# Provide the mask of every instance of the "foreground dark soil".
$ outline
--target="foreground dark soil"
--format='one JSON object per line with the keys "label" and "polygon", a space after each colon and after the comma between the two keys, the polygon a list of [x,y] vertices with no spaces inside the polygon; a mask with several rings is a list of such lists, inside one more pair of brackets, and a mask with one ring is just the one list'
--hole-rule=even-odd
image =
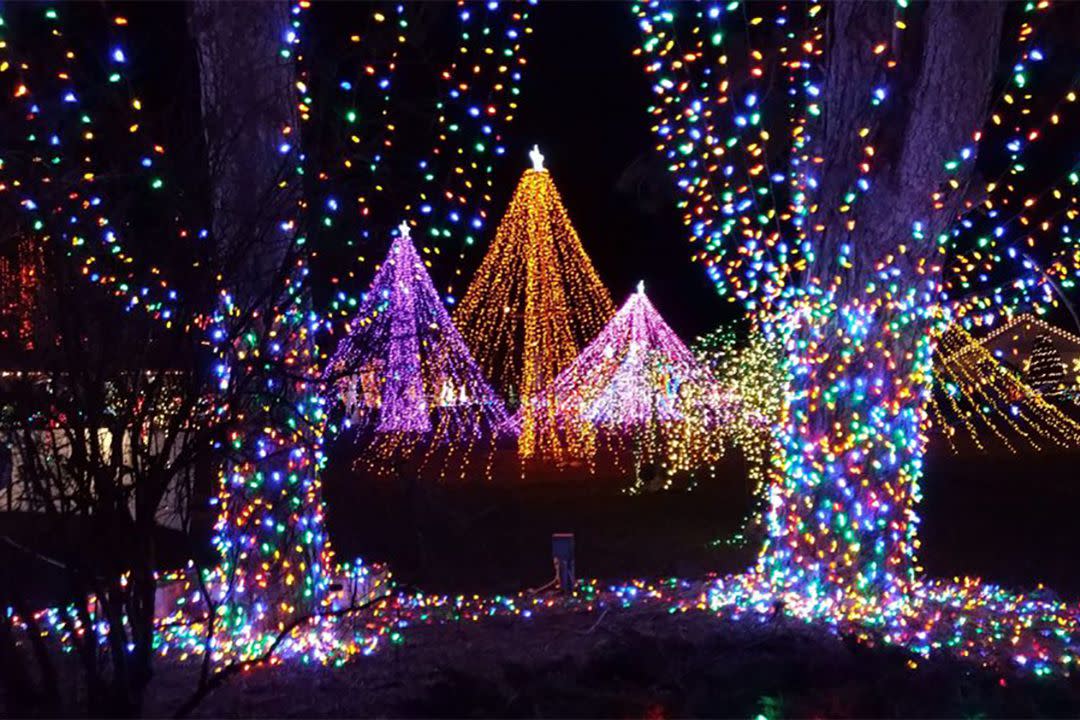
{"label": "foreground dark soil", "polygon": [[[895,648],[867,648],[799,623],[726,622],[701,613],[671,615],[659,610],[628,610],[603,615],[560,614],[519,621],[495,619],[477,623],[410,629],[403,644],[337,669],[288,666],[257,671],[237,679],[209,699],[195,712],[198,717],[765,717],[1074,717],[1080,714],[1080,688],[1069,680],[1004,677],[945,659],[916,662]],[[190,688],[191,667],[163,671],[149,712],[167,716]]]}

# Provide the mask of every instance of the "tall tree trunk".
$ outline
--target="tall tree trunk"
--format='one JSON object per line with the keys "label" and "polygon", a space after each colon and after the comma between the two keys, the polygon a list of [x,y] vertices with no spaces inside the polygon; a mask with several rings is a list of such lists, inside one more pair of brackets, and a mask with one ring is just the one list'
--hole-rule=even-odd
{"label": "tall tree trunk", "polygon": [[232,457],[220,477],[215,543],[220,555],[215,600],[228,606],[229,613],[219,629],[232,637],[231,655],[245,658],[261,652],[275,635],[322,608],[329,585],[327,570],[332,563],[318,475],[322,422],[320,398],[312,362],[312,337],[308,330],[308,299],[301,270],[289,266],[301,191],[299,137],[293,60],[283,54],[291,28],[288,3],[283,0],[250,3],[194,0],[189,18],[199,60],[202,108],[208,153],[213,227],[224,279],[240,308],[239,327],[228,328],[237,346],[219,349],[228,368],[226,398],[239,422],[228,446]]}
{"label": "tall tree trunk", "polygon": [[[190,6],[189,21],[198,60],[201,104],[209,172],[213,239],[222,271],[243,305],[273,288],[267,286],[277,280],[292,237],[279,226],[283,220],[294,216],[301,186],[294,165],[296,153],[281,146],[299,142],[298,113],[294,97],[295,69],[292,61],[280,55],[290,28],[289,3],[284,0],[270,0],[254,3],[194,0]],[[283,137],[283,128],[292,129]]]}
{"label": "tall tree trunk", "polygon": [[[899,52],[898,75],[887,84],[893,94],[886,109],[870,106],[871,91],[884,83],[872,50],[876,40],[892,36],[893,4],[859,0],[830,6],[823,120],[816,129],[821,168],[817,216],[810,218],[815,256],[803,300],[796,305],[789,347],[792,400],[779,435],[782,463],[770,492],[769,537],[761,556],[762,567],[778,591],[792,590],[857,614],[869,606],[881,606],[906,592],[917,573],[917,503],[925,444],[926,405],[930,393],[933,309],[942,287],[938,237],[956,216],[971,168],[947,175],[944,164],[972,141],[986,114],[998,52],[1004,6],[997,2],[934,2],[915,10]],[[868,145],[874,145],[869,189],[846,213],[844,196],[855,188]]]}

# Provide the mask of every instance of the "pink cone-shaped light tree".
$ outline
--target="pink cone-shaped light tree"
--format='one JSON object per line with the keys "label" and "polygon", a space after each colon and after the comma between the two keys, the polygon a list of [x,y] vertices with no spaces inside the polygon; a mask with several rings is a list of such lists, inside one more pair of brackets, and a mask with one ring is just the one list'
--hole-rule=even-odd
{"label": "pink cone-shaped light tree", "polygon": [[722,451],[718,431],[733,405],[733,398],[719,387],[712,376],[661,317],[640,285],[602,330],[544,392],[529,401],[553,405],[555,429],[570,456],[590,458],[597,450],[597,437],[618,441],[632,440],[640,460],[665,466],[669,472],[690,468]]}

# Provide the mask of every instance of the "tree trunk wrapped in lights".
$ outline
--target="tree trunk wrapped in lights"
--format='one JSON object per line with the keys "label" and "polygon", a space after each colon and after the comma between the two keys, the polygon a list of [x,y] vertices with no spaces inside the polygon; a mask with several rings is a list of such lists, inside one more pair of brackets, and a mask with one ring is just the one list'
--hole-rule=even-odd
{"label": "tree trunk wrapped in lights", "polygon": [[[811,254],[806,280],[794,300],[781,310],[790,333],[787,343],[791,384],[786,419],[780,430],[781,471],[771,492],[770,537],[762,553],[762,566],[778,590],[792,589],[855,613],[886,607],[909,592],[916,573],[917,514],[931,378],[932,330],[942,283],[939,238],[959,211],[968,174],[961,169],[950,177],[959,187],[936,193],[947,182],[946,163],[984,121],[1001,32],[1002,6],[994,3],[930,4],[915,47],[900,60],[912,92],[886,116],[866,101],[869,89],[881,80],[870,39],[892,36],[893,8],[872,2],[851,2],[831,8],[822,120],[815,154],[822,158],[817,212],[809,217]],[[848,194],[870,173],[872,188],[853,203]]]}
{"label": "tree trunk wrapped in lights", "polygon": [[280,0],[249,7],[201,1],[192,5],[189,17],[199,63],[201,104],[208,156],[213,238],[223,276],[238,279],[221,299],[210,337],[236,339],[217,345],[221,389],[249,388],[235,398],[239,419],[227,438],[230,457],[220,476],[214,542],[221,558],[206,582],[218,615],[212,648],[223,657],[246,659],[261,655],[292,622],[326,610],[334,560],[326,530],[319,469],[322,463],[323,400],[314,361],[313,331],[318,324],[301,281],[307,271],[297,255],[296,219],[300,211],[299,122],[295,93],[296,72],[291,55],[292,24],[289,4]]}
{"label": "tree trunk wrapped in lights", "polygon": [[[532,153],[534,167],[523,174],[493,242],[454,317],[482,369],[505,394],[523,399],[538,396],[577,355],[580,348],[595,336],[614,310],[610,297],[591,264],[537,148]],[[538,426],[551,427],[557,408],[547,405],[525,404],[518,447],[521,456],[561,456],[561,444],[553,434],[538,431]]]}
{"label": "tree trunk wrapped in lights", "polygon": [[[633,6],[645,38],[638,51],[654,79],[653,130],[681,194],[678,208],[712,280],[746,304],[766,331],[785,346],[789,381],[769,497],[768,538],[753,571],[721,580],[708,594],[712,608],[790,613],[816,618],[926,654],[941,649],[989,663],[1008,658],[1039,673],[1071,670],[1079,647],[1076,610],[1052,598],[1015,594],[976,579],[948,582],[926,578],[917,564],[919,482],[922,477],[935,340],[947,323],[969,314],[988,324],[1021,303],[1045,302],[1051,282],[1080,273],[1067,240],[1044,265],[1018,251],[1014,230],[998,220],[982,238],[968,228],[973,202],[967,199],[978,148],[988,134],[1005,149],[1006,173],[1025,170],[1018,154],[1041,134],[1028,118],[1034,94],[1026,90],[1028,65],[1046,57],[1031,42],[1030,16],[1049,6],[1025,5],[1003,107],[986,123],[1004,16],[1004,5],[994,2],[889,4],[861,0],[801,6],[682,5],[654,0]],[[751,49],[747,63],[730,63],[728,37],[745,38]],[[1071,204],[1060,185],[1049,195]],[[1059,123],[1055,106],[1047,124]]]}

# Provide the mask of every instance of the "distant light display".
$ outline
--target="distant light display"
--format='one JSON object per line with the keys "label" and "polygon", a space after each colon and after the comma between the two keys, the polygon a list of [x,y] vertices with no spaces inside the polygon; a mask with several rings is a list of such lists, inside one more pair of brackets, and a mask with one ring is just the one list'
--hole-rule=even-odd
{"label": "distant light display", "polygon": [[[409,225],[403,222],[387,255],[326,368],[327,379],[337,388],[350,418],[376,434],[391,435],[394,441],[384,450],[393,456],[408,452],[409,444],[451,444],[459,447],[465,460],[475,454],[479,440],[493,441],[507,417],[503,403],[487,381],[452,322],[411,239]],[[463,461],[458,468],[463,474],[469,465]]]}
{"label": "distant light display", "polygon": [[[494,239],[454,317],[481,367],[498,388],[517,403],[539,395],[576,356],[581,348],[594,337],[614,311],[611,299],[592,265],[562,203],[549,171],[543,168],[539,150],[534,148],[534,168],[524,172]],[[554,434],[556,406],[527,403],[520,420],[519,451],[523,458],[538,455],[558,458],[562,444]]]}
{"label": "distant light display", "polygon": [[1021,451],[1038,451],[1048,448],[1070,448],[1080,446],[1080,423],[1046,400],[1041,393],[1025,382],[1018,373],[1001,362],[981,343],[956,323],[949,325],[939,339],[935,359],[935,381],[937,388],[932,402],[933,420],[952,448],[957,450],[962,429],[977,450],[987,450],[987,438],[995,446],[1013,453]]}
{"label": "distant light display", "polygon": [[752,526],[763,530],[767,499],[769,465],[776,454],[774,427],[783,417],[787,378],[782,349],[766,338],[759,328],[752,328],[746,341],[740,345],[733,327],[725,325],[710,333],[696,339],[692,348],[699,360],[710,368],[722,388],[739,399],[735,411],[723,428],[724,437],[731,446],[742,452],[747,464],[748,478],[753,488],[751,509],[730,538],[731,543],[744,543]]}
{"label": "distant light display", "polygon": [[647,297],[643,282],[599,333],[545,390],[526,400],[515,419],[520,426],[531,411],[535,419],[537,435],[561,443],[550,455],[592,459],[599,439],[617,443],[632,442],[639,462],[661,468],[665,483],[678,471],[692,471],[714,461],[722,453],[721,428],[730,421],[737,400],[718,385],[706,366],[700,363],[661,317]]}

